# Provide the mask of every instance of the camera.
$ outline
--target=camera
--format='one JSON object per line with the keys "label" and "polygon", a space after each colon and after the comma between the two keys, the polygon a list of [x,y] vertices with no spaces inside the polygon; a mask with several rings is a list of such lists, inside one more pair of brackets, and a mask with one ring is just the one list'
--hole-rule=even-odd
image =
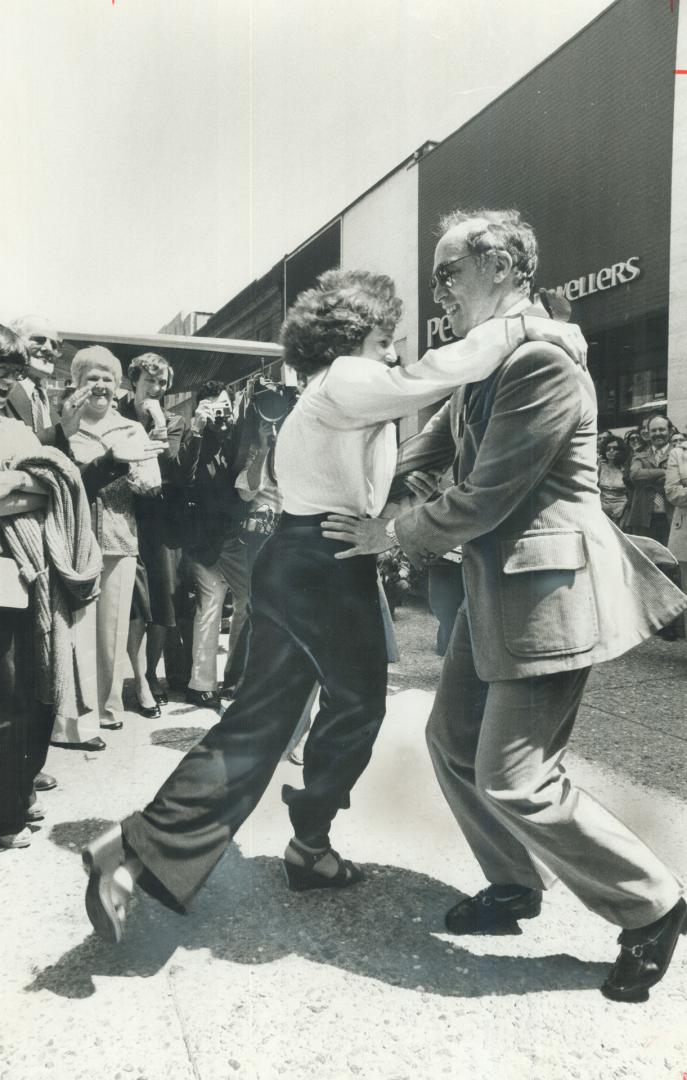
{"label": "camera", "polygon": [[227,420],[231,419],[233,415],[231,406],[223,406],[215,406],[213,410],[213,420],[216,422],[223,420]]}
{"label": "camera", "polygon": [[257,414],[260,419],[279,426],[294,406],[298,396],[298,391],[296,387],[275,383],[263,376],[258,376],[254,381],[250,389],[250,406]]}

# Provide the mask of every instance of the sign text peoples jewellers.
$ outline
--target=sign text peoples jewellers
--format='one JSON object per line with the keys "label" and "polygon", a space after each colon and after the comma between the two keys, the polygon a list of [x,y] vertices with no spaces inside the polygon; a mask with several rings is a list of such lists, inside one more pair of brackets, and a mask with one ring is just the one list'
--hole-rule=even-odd
{"label": "sign text peoples jewellers", "polygon": [[562,285],[557,286],[555,290],[558,294],[563,295],[570,301],[574,301],[595,293],[630,283],[640,276],[639,256],[633,256],[622,262],[615,263],[610,266],[569,281]]}

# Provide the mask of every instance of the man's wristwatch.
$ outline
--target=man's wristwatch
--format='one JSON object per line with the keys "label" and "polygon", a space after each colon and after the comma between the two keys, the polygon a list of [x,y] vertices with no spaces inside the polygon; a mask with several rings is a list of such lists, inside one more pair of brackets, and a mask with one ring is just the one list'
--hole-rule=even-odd
{"label": "man's wristwatch", "polygon": [[395,519],[392,518],[387,521],[385,527],[385,531],[386,535],[389,540],[389,548],[400,546],[395,530]]}

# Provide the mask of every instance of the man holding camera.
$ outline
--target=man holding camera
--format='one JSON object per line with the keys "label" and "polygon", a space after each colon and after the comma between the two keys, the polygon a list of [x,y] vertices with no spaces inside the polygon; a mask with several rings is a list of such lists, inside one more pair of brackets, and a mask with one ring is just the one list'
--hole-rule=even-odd
{"label": "man holding camera", "polygon": [[210,382],[201,389],[198,405],[191,424],[192,456],[188,497],[189,511],[184,531],[183,545],[189,577],[197,595],[193,627],[193,655],[191,676],[186,693],[187,702],[203,707],[214,707],[219,704],[216,663],[218,652],[222,609],[227,589],[232,589],[233,605],[229,642],[230,658],[247,615],[249,573],[245,547],[238,536],[242,514],[241,500],[235,488],[236,429],[229,399],[221,383]]}

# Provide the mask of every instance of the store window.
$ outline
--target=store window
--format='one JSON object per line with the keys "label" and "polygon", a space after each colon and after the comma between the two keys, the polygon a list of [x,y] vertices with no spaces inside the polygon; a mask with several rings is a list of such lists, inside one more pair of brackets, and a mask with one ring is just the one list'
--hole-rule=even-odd
{"label": "store window", "polygon": [[597,333],[588,332],[589,352],[589,369],[595,384],[598,398],[599,429],[637,426],[644,415],[656,411],[665,411],[667,400],[667,371],[668,325],[667,312]]}

